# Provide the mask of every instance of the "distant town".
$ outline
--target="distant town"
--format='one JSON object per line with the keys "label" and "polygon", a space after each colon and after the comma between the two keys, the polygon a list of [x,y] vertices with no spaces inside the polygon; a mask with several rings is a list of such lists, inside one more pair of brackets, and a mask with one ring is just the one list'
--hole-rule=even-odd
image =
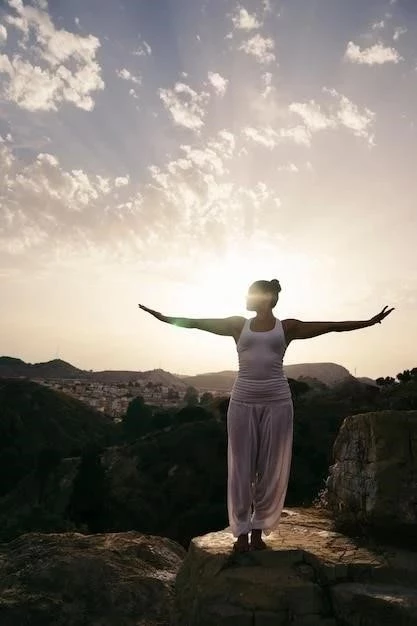
{"label": "distant town", "polygon": [[[187,393],[186,387],[180,389],[170,386],[165,386],[159,383],[136,381],[113,383],[83,380],[32,378],[33,381],[76,398],[97,410],[111,416],[117,423],[125,414],[129,404],[134,397],[142,396],[145,402],[160,407],[166,408],[178,406],[184,404]],[[217,390],[207,390],[201,391],[195,389],[199,401],[203,394],[211,393],[214,398],[225,393]]]}
{"label": "distant town", "polygon": [[[210,402],[213,398],[229,396],[238,371],[228,370],[185,376],[158,369],[144,371],[114,370],[97,371],[80,369],[61,359],[32,364],[15,357],[0,356],[0,378],[25,378],[75,398],[110,417],[116,422],[123,418],[132,399],[140,395],[146,403],[157,408],[166,409],[199,403],[203,405]],[[378,386],[374,380],[364,377],[358,379],[352,376],[348,370],[339,364],[325,362],[284,365],[284,373],[287,378],[303,381],[310,385],[330,387],[344,380],[356,380],[369,385]]]}

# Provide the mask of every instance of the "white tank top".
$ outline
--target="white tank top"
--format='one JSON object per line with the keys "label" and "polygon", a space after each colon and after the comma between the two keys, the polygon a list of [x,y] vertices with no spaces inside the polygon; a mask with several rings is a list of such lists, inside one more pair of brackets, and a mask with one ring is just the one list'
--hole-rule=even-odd
{"label": "white tank top", "polygon": [[252,319],[246,319],[236,346],[238,354],[239,366],[238,374],[233,386],[230,399],[250,403],[265,403],[291,399],[291,390],[286,376],[283,369],[283,359],[287,346],[281,321],[276,318],[275,327],[269,331],[251,331],[250,326]]}

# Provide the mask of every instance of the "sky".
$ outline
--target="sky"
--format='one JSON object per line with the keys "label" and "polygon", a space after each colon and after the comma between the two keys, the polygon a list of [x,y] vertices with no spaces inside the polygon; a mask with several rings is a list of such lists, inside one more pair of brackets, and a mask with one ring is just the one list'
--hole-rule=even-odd
{"label": "sky", "polygon": [[291,342],[283,363],[336,362],[358,376],[392,376],[416,365],[417,325],[417,225],[415,164],[417,147],[417,6],[413,0],[244,0],[122,0],[0,1],[0,353],[34,363],[60,358],[82,369],[166,370],[182,374],[238,369],[234,339],[161,323],[137,307],[138,302],[167,315],[189,317],[254,316],[244,308],[246,291],[253,280],[278,278],[282,288],[274,316],[309,321],[366,320],[387,306],[396,308],[382,323],[368,328]]}

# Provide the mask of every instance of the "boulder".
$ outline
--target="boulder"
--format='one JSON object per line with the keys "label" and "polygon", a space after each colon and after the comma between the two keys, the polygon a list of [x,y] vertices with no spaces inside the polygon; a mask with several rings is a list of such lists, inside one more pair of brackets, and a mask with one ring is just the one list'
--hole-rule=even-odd
{"label": "boulder", "polygon": [[365,527],[381,536],[407,543],[411,547],[417,548],[417,411],[395,411],[387,410],[350,416],[345,419],[339,431],[333,447],[333,464],[329,469],[329,475],[326,482],[325,498],[339,529],[347,530],[361,527]]}
{"label": "boulder", "polygon": [[[414,625],[417,572],[417,561],[411,553],[396,548],[375,544],[371,547],[360,543],[336,531],[328,511],[318,507],[284,509],[279,529],[265,538],[268,550],[236,554],[232,552],[234,538],[228,529],[194,538],[177,575],[175,587],[176,626],[350,626],[379,626],[391,623],[384,620],[385,610],[398,617],[397,624]],[[360,611],[353,611],[353,599],[361,597],[360,606],[371,607],[369,621],[359,621]]]}
{"label": "boulder", "polygon": [[185,555],[184,549],[173,541],[161,537],[147,536],[137,532],[131,532],[88,535],[77,533],[53,534],[28,533],[0,546],[0,626],[102,626],[169,626],[172,622],[172,602],[175,576]]}
{"label": "boulder", "polygon": [[331,591],[332,600],[335,612],[341,624],[364,626],[372,625],[385,626],[392,626],[396,624],[403,626],[415,626],[417,622],[417,588],[397,585],[389,588],[385,585],[368,583],[346,583],[335,586]]}

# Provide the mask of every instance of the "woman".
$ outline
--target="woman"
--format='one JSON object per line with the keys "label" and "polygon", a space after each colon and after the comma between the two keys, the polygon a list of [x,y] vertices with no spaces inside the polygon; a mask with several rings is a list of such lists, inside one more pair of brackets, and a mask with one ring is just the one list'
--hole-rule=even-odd
{"label": "woman", "polygon": [[256,312],[255,317],[248,319],[238,316],[216,319],[200,319],[169,317],[141,305],[138,306],[162,321],[182,327],[204,330],[216,334],[234,337],[238,354],[239,370],[231,393],[227,416],[228,444],[228,482],[227,501],[230,528],[235,538],[234,551],[242,552],[267,548],[261,533],[267,535],[278,527],[287,490],[292,456],[293,432],[293,403],[289,384],[283,370],[283,358],[290,341],[297,339],[306,339],[330,332],[351,331],[379,323],[394,309],[384,310],[369,320],[361,321],[324,322],[304,322],[297,319],[280,320],[274,317],[272,309],[276,306],[281,288],[279,281],[275,279],[270,281],[258,280],[249,287],[246,302],[246,310]]}

